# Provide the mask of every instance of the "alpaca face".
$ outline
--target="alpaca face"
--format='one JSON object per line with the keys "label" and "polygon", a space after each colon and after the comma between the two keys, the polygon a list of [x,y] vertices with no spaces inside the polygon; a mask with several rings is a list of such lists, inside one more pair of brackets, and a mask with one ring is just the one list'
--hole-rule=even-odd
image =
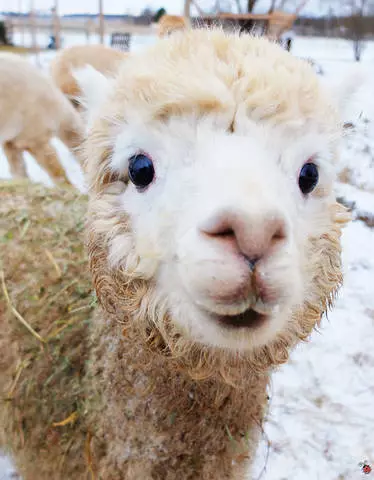
{"label": "alpaca face", "polygon": [[299,136],[293,133],[294,142],[289,146],[276,129],[262,128],[245,119],[237,120],[238,133],[228,133],[226,128],[217,126],[219,120],[196,121],[195,125],[176,118],[161,126],[141,130],[139,125],[119,135],[111,162],[112,170],[128,173],[129,181],[127,189],[119,198],[120,208],[130,216],[131,232],[126,238],[114,238],[110,246],[110,258],[114,267],[128,265],[129,257],[134,255],[141,260],[135,268],[136,275],[154,279],[159,297],[166,302],[173,318],[194,340],[222,347],[243,348],[266,343],[291,321],[293,311],[298,308],[313,291],[312,278],[314,256],[309,243],[309,238],[323,233],[328,221],[332,175],[328,149],[322,149],[323,139],[304,130]]}
{"label": "alpaca face", "polygon": [[[97,178],[109,173],[123,186],[113,198],[113,211],[101,214],[113,218],[113,212],[118,212],[112,232],[107,235],[109,259],[112,268],[122,270],[129,279],[144,279],[153,287],[156,308],[166,311],[182,335],[202,344],[238,350],[252,349],[267,344],[289,329],[306,303],[319,301],[314,282],[316,273],[323,261],[315,240],[323,237],[331,228],[330,207],[334,202],[332,187],[334,176],[333,164],[337,127],[311,70],[279,48],[264,41],[225,36],[221,33],[197,32],[166,41],[142,58],[135,59],[118,78],[97,117],[107,119],[93,124],[88,148],[94,157],[99,136],[102,149],[110,147],[110,154],[96,163],[89,158],[88,163],[93,185],[105,192],[108,187]],[[210,47],[194,70],[194,55],[199,55],[198,39]],[[163,62],[169,62],[178,50],[181,58],[175,58],[168,77]],[[120,230],[121,218],[126,218],[129,225],[125,232]],[[198,79],[186,76],[188,66],[195,72]],[[280,84],[277,75],[281,75],[285,84]],[[196,54],[192,49],[194,40],[197,44]],[[259,67],[252,72],[251,63]],[[158,64],[153,61],[159,52]],[[229,63],[236,56],[236,64]]]}

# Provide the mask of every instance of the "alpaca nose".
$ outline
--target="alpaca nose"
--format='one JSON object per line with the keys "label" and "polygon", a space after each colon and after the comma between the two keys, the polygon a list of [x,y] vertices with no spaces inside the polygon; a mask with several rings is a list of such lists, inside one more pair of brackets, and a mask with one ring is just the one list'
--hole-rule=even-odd
{"label": "alpaca nose", "polygon": [[201,226],[201,231],[213,241],[217,242],[225,248],[240,254],[244,256],[252,269],[258,261],[269,256],[283,244],[284,244],[287,236],[285,220],[279,212],[268,212],[257,217],[231,210],[227,210],[216,214]]}

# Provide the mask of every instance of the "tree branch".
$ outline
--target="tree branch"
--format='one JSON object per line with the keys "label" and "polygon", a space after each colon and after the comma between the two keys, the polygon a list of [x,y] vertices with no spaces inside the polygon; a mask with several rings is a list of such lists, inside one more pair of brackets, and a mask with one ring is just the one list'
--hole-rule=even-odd
{"label": "tree branch", "polygon": [[237,7],[238,13],[242,13],[241,3],[240,0],[235,0],[236,5]]}
{"label": "tree branch", "polygon": [[257,0],[248,0],[247,3],[247,9],[248,13],[252,13],[254,9],[257,2]]}

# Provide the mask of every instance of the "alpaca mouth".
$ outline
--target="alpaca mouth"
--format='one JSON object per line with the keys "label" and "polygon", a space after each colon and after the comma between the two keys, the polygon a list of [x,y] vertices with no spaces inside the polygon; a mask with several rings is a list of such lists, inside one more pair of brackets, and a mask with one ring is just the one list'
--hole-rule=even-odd
{"label": "alpaca mouth", "polygon": [[215,305],[216,309],[215,313],[212,309],[209,313],[210,318],[221,326],[232,329],[237,328],[257,329],[263,326],[270,318],[278,313],[280,309],[280,305],[277,303],[265,303],[259,298],[254,302],[248,302],[250,305],[232,305],[223,309],[219,308]]}
{"label": "alpaca mouth", "polygon": [[269,317],[265,314],[259,313],[253,309],[249,309],[244,312],[237,315],[223,315],[215,317],[217,322],[222,326],[230,328],[238,328],[242,327],[249,328],[258,328],[264,324]]}

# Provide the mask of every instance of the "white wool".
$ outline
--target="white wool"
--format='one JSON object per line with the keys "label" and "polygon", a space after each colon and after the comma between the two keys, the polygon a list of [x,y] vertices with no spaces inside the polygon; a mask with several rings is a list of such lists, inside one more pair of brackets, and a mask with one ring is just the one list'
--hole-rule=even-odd
{"label": "white wool", "polygon": [[102,103],[106,98],[110,88],[110,79],[90,65],[87,65],[73,70],[72,74],[76,81],[77,81],[82,92],[82,96],[77,99],[83,104],[85,114],[85,122],[88,129],[96,110],[102,105]]}

